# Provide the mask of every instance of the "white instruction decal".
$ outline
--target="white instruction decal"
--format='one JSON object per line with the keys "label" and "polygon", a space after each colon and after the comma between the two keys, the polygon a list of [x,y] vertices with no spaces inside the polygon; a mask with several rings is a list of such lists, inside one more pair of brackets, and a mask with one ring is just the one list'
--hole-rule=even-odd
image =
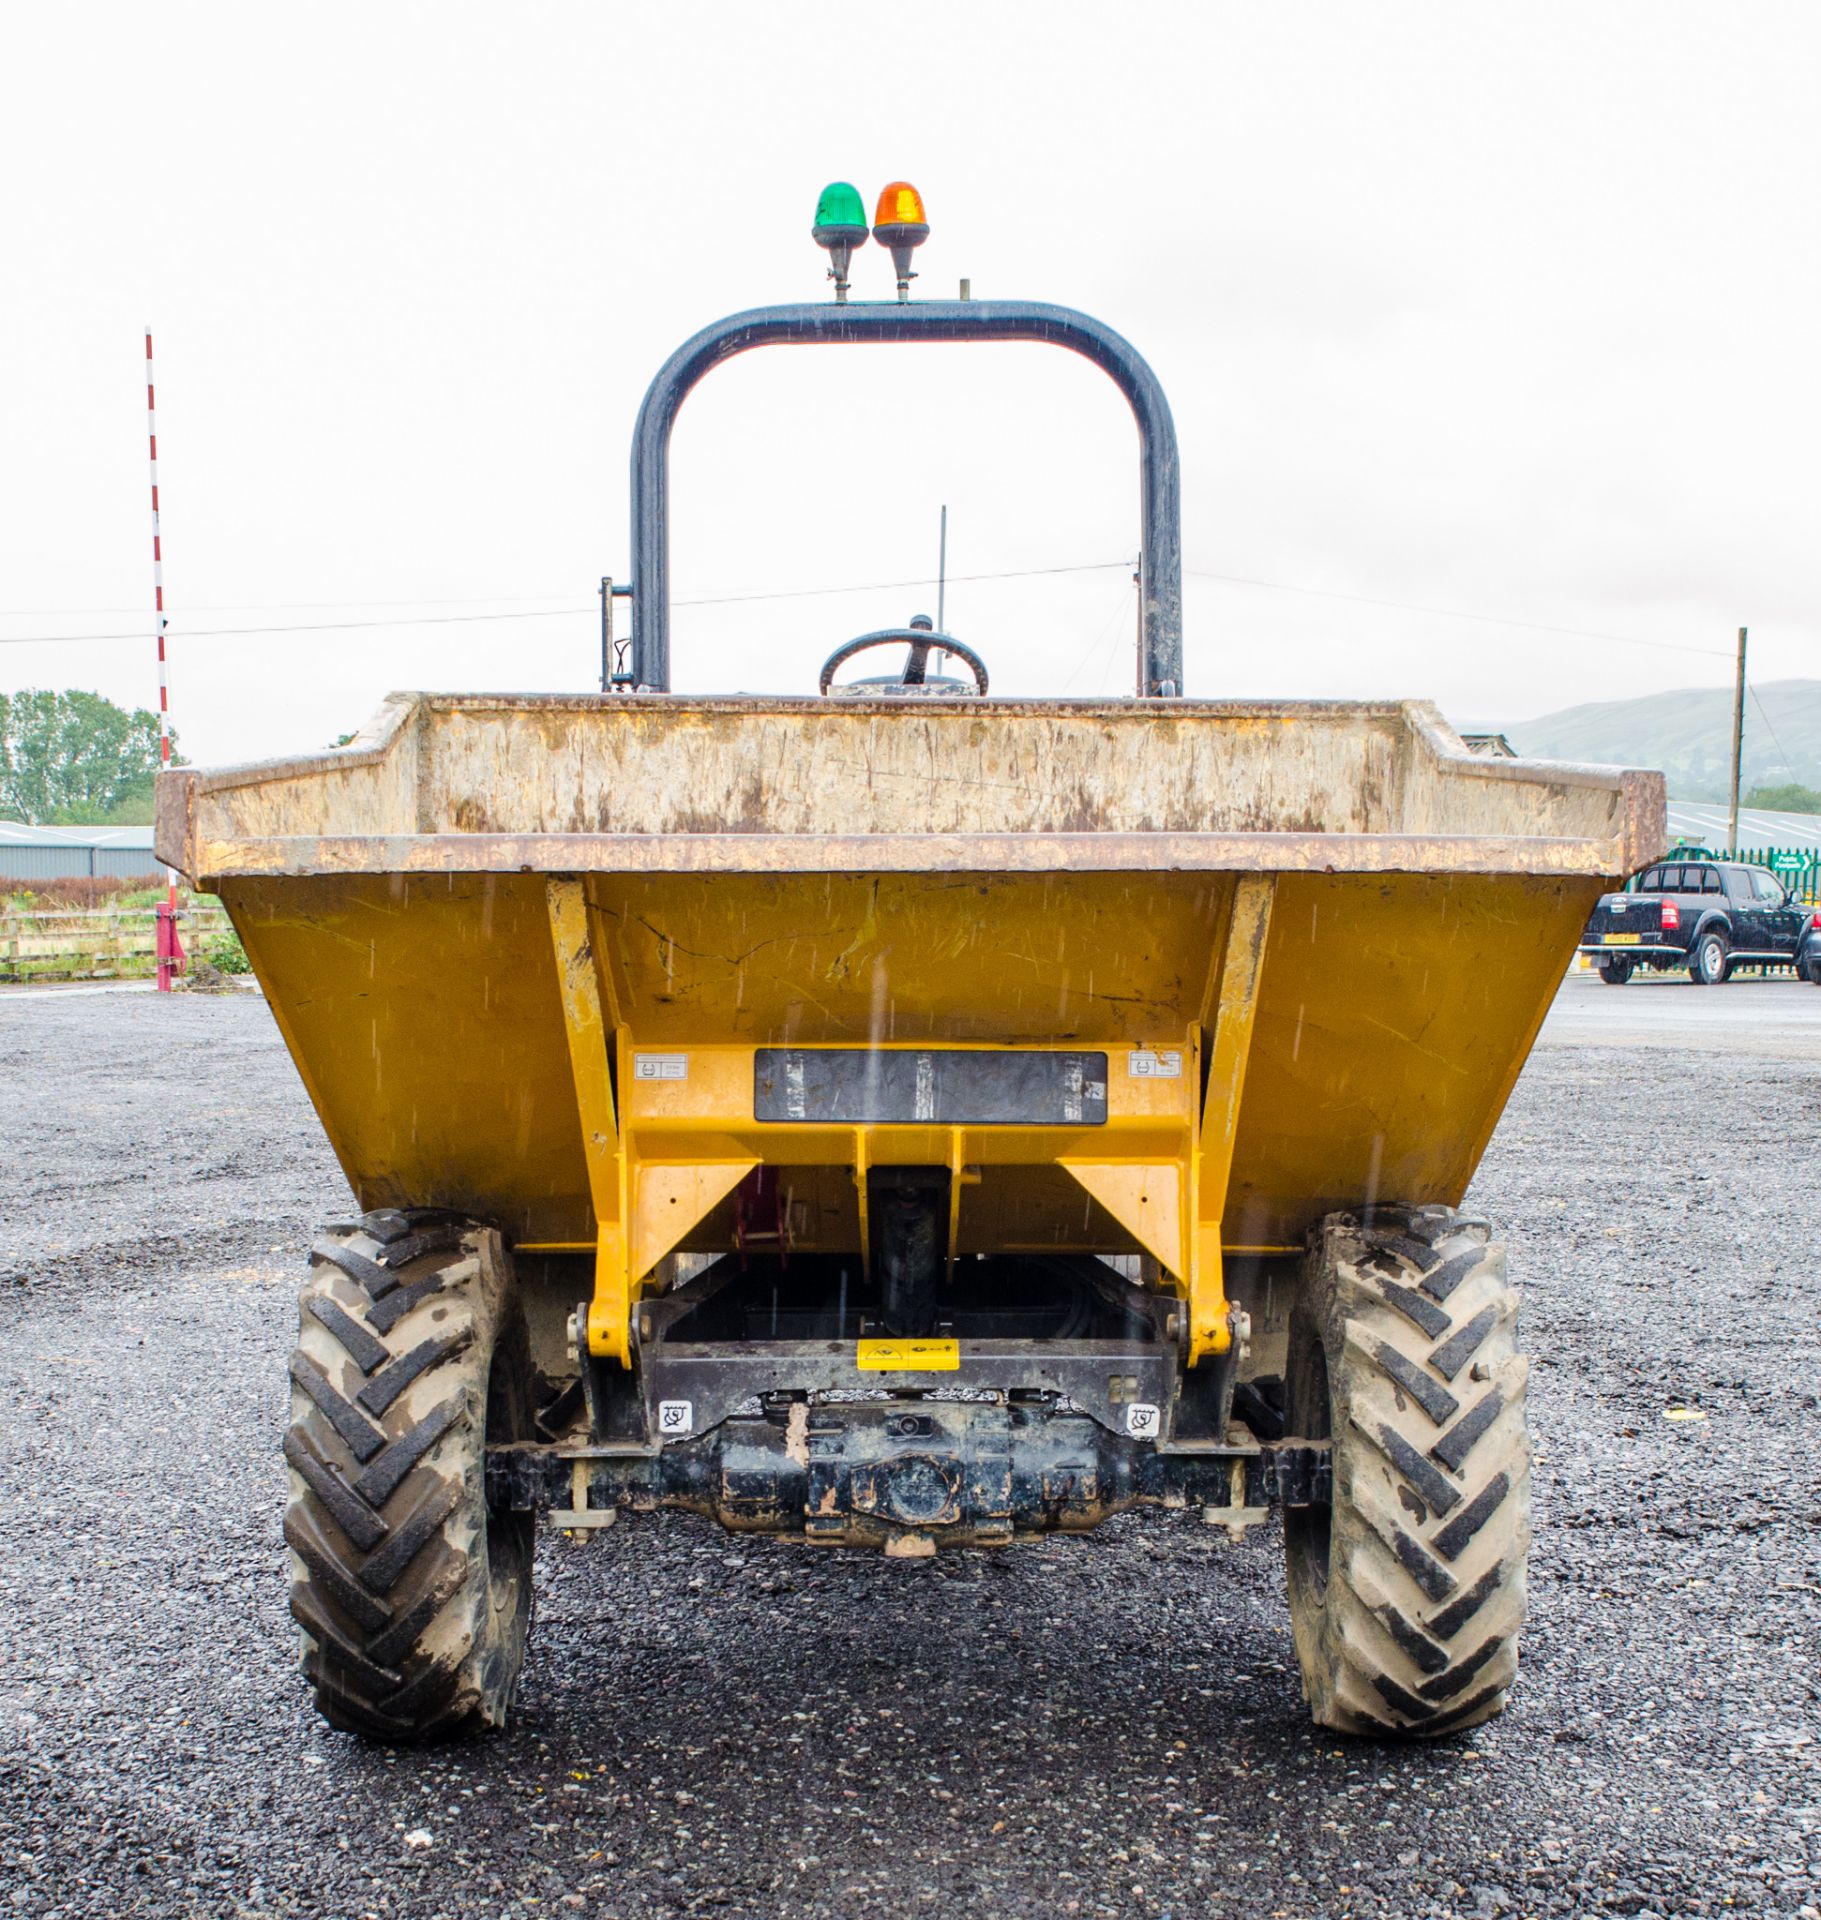
{"label": "white instruction decal", "polygon": [[634,1053],[634,1076],[636,1081],[685,1081],[688,1076],[688,1060],[686,1054]]}
{"label": "white instruction decal", "polygon": [[793,1121],[807,1118],[806,1063],[802,1053],[786,1053],[785,1058],[785,1098],[787,1115]]}
{"label": "white instruction decal", "polygon": [[936,1116],[936,1079],[933,1057],[928,1053],[920,1052],[916,1054],[913,1117],[920,1122],[934,1120]]}
{"label": "white instruction decal", "polygon": [[1129,1435],[1142,1438],[1154,1437],[1158,1433],[1160,1421],[1158,1405],[1151,1403],[1133,1402],[1126,1406],[1126,1429]]}
{"label": "white instruction decal", "polygon": [[693,1403],[688,1400],[664,1400],[659,1403],[658,1414],[658,1426],[661,1437],[678,1437],[687,1435],[693,1431]]}
{"label": "white instruction decal", "polygon": [[1182,1072],[1182,1056],[1180,1050],[1134,1050],[1128,1056],[1128,1069],[1132,1077],[1159,1079],[1180,1079]]}

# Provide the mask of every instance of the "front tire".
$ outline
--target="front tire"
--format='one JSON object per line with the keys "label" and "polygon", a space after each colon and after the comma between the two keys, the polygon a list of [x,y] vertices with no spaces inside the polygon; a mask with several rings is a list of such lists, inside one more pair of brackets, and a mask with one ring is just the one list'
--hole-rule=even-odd
{"label": "front tire", "polygon": [[485,1485],[486,1443],[530,1437],[533,1375],[509,1257],[495,1231],[447,1215],[382,1211],[320,1237],[311,1251],[313,1272],[300,1297],[300,1339],[291,1361],[292,1417],[284,1445],[291,1485],[284,1530],[292,1555],[291,1609],[302,1633],[302,1664],[323,1717],[339,1728],[388,1742],[431,1740],[473,1725],[503,1726],[515,1694],[530,1616],[535,1516],[489,1509]]}
{"label": "front tire", "polygon": [[1689,967],[1691,981],[1698,985],[1720,985],[1727,981],[1731,973],[1730,948],[1726,935],[1717,929],[1700,935],[1690,956]]}
{"label": "front tire", "polygon": [[1500,1712],[1516,1671],[1529,1541],[1529,1447],[1524,1414],[1528,1363],[1515,1349],[1518,1296],[1506,1283],[1504,1251],[1480,1225],[1440,1207],[1413,1211],[1394,1226],[1363,1228],[1348,1215],[1331,1216],[1318,1231],[1290,1328],[1287,1398],[1288,1434],[1331,1443],[1332,1504],[1287,1510],[1285,1532],[1292,1632],[1315,1722],[1343,1733],[1427,1739],[1464,1730]]}

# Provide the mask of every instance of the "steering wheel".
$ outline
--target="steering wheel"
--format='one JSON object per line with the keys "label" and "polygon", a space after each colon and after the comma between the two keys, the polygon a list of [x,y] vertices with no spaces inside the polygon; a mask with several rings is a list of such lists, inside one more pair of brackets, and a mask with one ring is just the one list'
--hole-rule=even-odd
{"label": "steering wheel", "polygon": [[[938,634],[926,626],[879,630],[850,640],[831,654],[822,666],[819,679],[819,693],[829,695],[838,667],[860,652],[885,645],[906,645],[910,650],[899,685],[908,689],[925,687],[929,652],[933,650],[952,654],[964,662],[974,675],[978,696],[986,696],[989,682],[986,666],[976,652],[949,636]],[[886,691],[892,683],[886,683],[878,690]]]}

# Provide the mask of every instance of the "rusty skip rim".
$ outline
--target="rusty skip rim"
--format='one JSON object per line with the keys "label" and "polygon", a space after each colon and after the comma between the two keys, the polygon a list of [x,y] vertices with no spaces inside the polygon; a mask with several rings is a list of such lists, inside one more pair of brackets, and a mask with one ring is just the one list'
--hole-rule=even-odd
{"label": "rusty skip rim", "polygon": [[284,755],[214,768],[173,768],[158,782],[199,783],[204,792],[220,792],[287,778],[326,777],[380,764],[401,733],[431,715],[565,714],[596,720],[606,715],[647,722],[667,717],[699,720],[717,715],[912,721],[947,720],[977,724],[997,719],[1064,718],[1112,724],[1182,727],[1233,720],[1315,725],[1365,721],[1405,727],[1453,777],[1600,788],[1617,793],[1641,782],[1662,784],[1662,773],[1597,763],[1494,759],[1468,751],[1435,704],[1423,698],[1400,698],[1366,701],[1290,700],[1229,701],[1181,698],[931,697],[914,703],[887,696],[844,695],[838,702],[813,695],[534,694],[399,691],[391,693],[346,746],[316,753]]}
{"label": "rusty skip rim", "polygon": [[[1659,858],[1668,844],[1663,774],[1587,764],[1491,759],[1470,753],[1429,701],[988,700],[908,702],[854,697],[836,704],[809,696],[538,695],[393,693],[345,748],[206,770],[176,768],[158,777],[156,857],[197,881],[235,873],[749,871],[765,865],[800,871],[892,871],[924,865],[940,871],[1118,871],[1167,870],[1545,873],[1626,876]],[[1119,728],[1254,722],[1312,726],[1366,723],[1402,727],[1416,752],[1453,779],[1603,790],[1618,802],[1612,836],[1576,837],[1226,833],[859,836],[679,835],[657,843],[646,836],[437,834],[203,839],[197,828],[202,798],[287,781],[333,782],[377,772],[411,735],[442,719],[514,713],[644,725],[770,715],[837,724],[988,724],[1055,717]]]}
{"label": "rusty skip rim", "polygon": [[799,835],[754,832],[717,834],[451,834],[270,837],[208,841],[181,849],[183,870],[193,879],[361,874],[826,873],[938,872],[951,874],[1224,872],[1473,874],[1607,877],[1625,870],[1620,840],[1559,837],[1257,833],[1076,833]]}

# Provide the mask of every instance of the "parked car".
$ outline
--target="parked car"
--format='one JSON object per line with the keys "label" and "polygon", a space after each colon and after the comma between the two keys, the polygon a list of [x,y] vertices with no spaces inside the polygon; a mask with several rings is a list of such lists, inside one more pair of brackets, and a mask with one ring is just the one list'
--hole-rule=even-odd
{"label": "parked car", "polygon": [[1821,985],[1821,915],[1795,900],[1777,877],[1765,868],[1743,863],[1704,859],[1666,862],[1646,871],[1632,891],[1603,895],[1585,929],[1579,950],[1594,957],[1607,984],[1624,984],[1639,967],[1668,970],[1685,967],[1695,985],[1725,983],[1735,966],[1789,967]]}
{"label": "parked car", "polygon": [[1810,914],[1807,927],[1798,953],[1797,974],[1814,985],[1821,986],[1821,910]]}

